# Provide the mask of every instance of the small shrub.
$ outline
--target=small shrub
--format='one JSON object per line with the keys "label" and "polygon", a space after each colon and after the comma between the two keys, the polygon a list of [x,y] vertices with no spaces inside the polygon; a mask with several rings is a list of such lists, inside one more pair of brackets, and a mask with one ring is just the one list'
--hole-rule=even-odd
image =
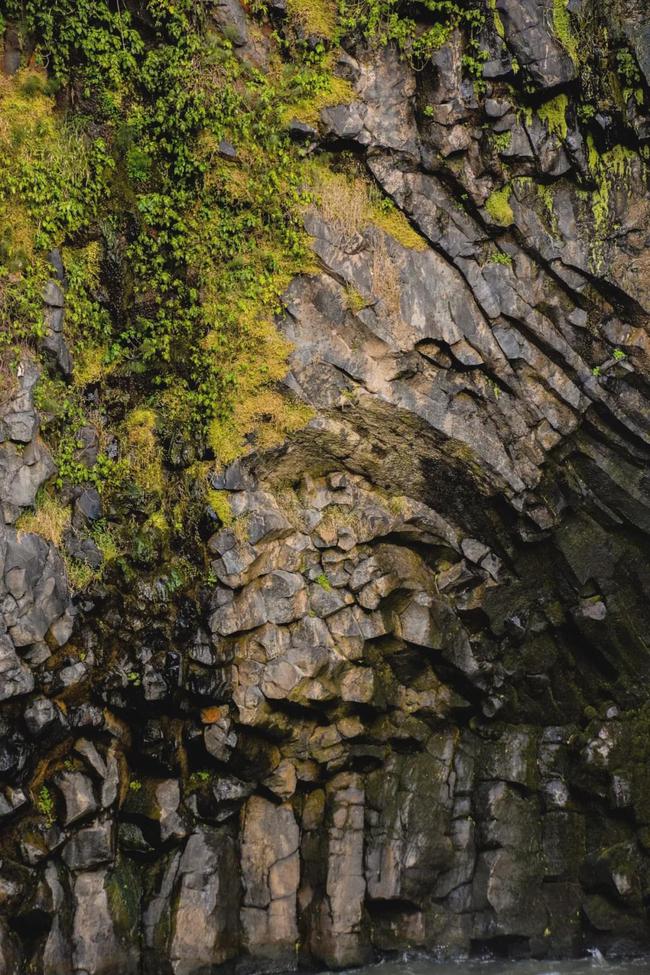
{"label": "small shrub", "polygon": [[55,805],[53,797],[48,787],[44,785],[39,791],[36,801],[36,806],[39,812],[44,816],[47,827],[51,827],[54,823],[55,819]]}

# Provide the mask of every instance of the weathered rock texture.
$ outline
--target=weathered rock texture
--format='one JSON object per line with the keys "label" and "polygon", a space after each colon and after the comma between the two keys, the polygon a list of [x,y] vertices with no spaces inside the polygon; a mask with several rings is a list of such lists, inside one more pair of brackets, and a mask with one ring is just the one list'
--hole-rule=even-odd
{"label": "weathered rock texture", "polygon": [[[461,75],[461,38],[454,36],[417,76],[390,51],[351,50],[343,67],[358,91],[358,102],[324,111],[319,139],[334,152],[351,148],[427,243],[411,251],[377,228],[349,234],[315,206],[306,219],[322,272],[293,280],[279,326],[294,345],[287,385],[316,411],[309,426],[272,454],[253,454],[213,478],[233,509],[233,525],[214,523],[206,543],[212,579],[195,597],[160,603],[157,578],[144,573],[119,594],[108,586],[70,603],[63,565],[54,547],[11,526],[54,470],[33,408],[31,366],[0,416],[0,606],[0,777],[0,972],[203,975],[228,965],[251,971],[359,964],[391,949],[420,948],[451,956],[487,948],[520,954],[571,955],[590,945],[617,952],[649,946],[650,757],[648,318],[650,311],[650,203],[639,145],[650,133],[647,120],[629,103],[624,162],[608,180],[608,220],[598,222],[576,176],[588,177],[587,146],[575,114],[576,72],[571,58],[551,29],[551,3],[540,0],[497,0],[506,40],[489,35],[488,90],[479,100]],[[551,130],[535,108],[548,92],[567,94],[566,132]],[[624,23],[648,82],[648,17],[640,10]],[[489,194],[503,183],[502,160],[509,162],[511,223],[490,217]],[[528,114],[515,104],[511,57],[537,88]],[[44,343],[64,372],[72,368],[57,322]],[[61,293],[53,286],[47,299],[55,320]],[[243,45],[247,20],[236,10]]]}

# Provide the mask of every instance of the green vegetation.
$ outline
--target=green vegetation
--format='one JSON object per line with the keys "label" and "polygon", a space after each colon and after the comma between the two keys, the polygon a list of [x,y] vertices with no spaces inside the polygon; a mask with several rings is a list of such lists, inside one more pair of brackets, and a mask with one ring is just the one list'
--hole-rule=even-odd
{"label": "green vegetation", "polygon": [[225,527],[232,525],[234,519],[231,507],[228,499],[228,495],[225,492],[209,489],[206,494],[206,501]]}
{"label": "green vegetation", "polygon": [[311,197],[317,202],[328,221],[334,225],[345,238],[350,238],[374,225],[388,234],[402,246],[409,249],[424,250],[428,246],[423,237],[413,228],[404,214],[388,197],[384,196],[360,169],[355,160],[349,160],[347,170],[336,172],[329,168],[326,159],[321,158],[310,162],[307,171]]}
{"label": "green vegetation", "polygon": [[560,140],[566,139],[568,131],[566,116],[566,112],[568,105],[568,99],[565,94],[561,94],[539,106],[538,113],[540,118],[545,124],[551,134],[555,134]]}
{"label": "green vegetation", "polygon": [[[288,113],[313,117],[325,104],[350,99],[350,85],[332,76],[329,64],[295,58],[287,65],[276,58],[268,75],[240,64],[227,38],[205,34],[198,5],[185,0],[174,5],[147,0],[144,20],[108,2],[56,0],[45,8],[35,0],[9,0],[2,8],[37,43],[38,57],[48,62],[49,74],[32,67],[1,83],[0,202],[4,217],[0,313],[3,343],[14,348],[43,334],[41,291],[48,272],[44,255],[55,245],[63,248],[69,283],[65,328],[77,355],[74,385],[64,391],[52,379],[49,399],[62,440],[55,445],[61,480],[89,480],[88,472],[75,462],[77,431],[84,422],[83,393],[89,384],[123,385],[135,382],[151,391],[147,417],[126,420],[127,456],[115,479],[121,484],[132,475],[142,493],[159,496],[161,487],[158,436],[178,429],[214,446],[225,461],[242,448],[241,424],[278,423],[282,433],[305,422],[304,410],[293,416],[287,400],[281,408],[275,385],[283,373],[288,346],[274,336],[272,320],[287,280],[310,259],[301,228],[301,153],[282,132]],[[119,287],[112,299],[112,314],[97,299],[101,275],[108,262]],[[63,116],[56,111],[52,91],[72,92],[78,109]],[[236,147],[236,159],[221,158],[222,139]],[[313,19],[317,4],[294,5]],[[241,400],[247,401],[241,420],[231,420]],[[262,408],[253,411],[250,398],[259,397]],[[108,470],[91,476],[106,481]],[[238,443],[222,444],[232,434]]]}
{"label": "green vegetation", "polygon": [[496,8],[496,0],[488,0],[488,6],[492,13],[494,27],[497,33],[502,40],[505,38],[505,29],[500,16]]}
{"label": "green vegetation", "polygon": [[640,87],[642,79],[641,74],[634,56],[627,48],[618,51],[616,55],[616,70],[623,83],[623,99],[625,103],[631,96],[640,90],[641,96],[640,101],[637,97],[638,104],[642,104],[643,100],[643,91]]}
{"label": "green vegetation", "polygon": [[61,546],[66,529],[70,528],[71,516],[70,508],[49,494],[41,492],[37,500],[37,504],[34,512],[26,513],[19,518],[16,526],[18,530],[22,532],[39,534],[47,540],[57,546]]}
{"label": "green vegetation", "polygon": [[317,584],[323,588],[327,592],[331,591],[332,587],[330,581],[325,573],[321,573],[315,580]]}
{"label": "green vegetation", "polygon": [[595,272],[601,267],[603,258],[603,244],[610,222],[610,195],[615,182],[626,179],[631,166],[637,158],[636,154],[625,146],[617,145],[602,154],[598,152],[591,133],[587,137],[587,148],[588,164],[591,175],[596,184],[596,188],[591,197],[591,206],[594,231],[591,252],[591,259]]}
{"label": "green vegetation", "polygon": [[495,263],[506,266],[511,266],[513,262],[512,257],[508,253],[501,251],[495,251],[491,254],[489,259],[491,263]]}
{"label": "green vegetation", "polygon": [[626,358],[626,354],[623,350],[619,348],[614,348],[612,355],[615,361],[620,361]]}
{"label": "green vegetation", "polygon": [[482,66],[485,56],[479,45],[478,35],[485,21],[485,13],[481,1],[473,0],[461,4],[453,0],[414,0],[414,13],[419,8],[428,25],[424,28],[413,19],[405,14],[400,0],[339,0],[339,28],[342,34],[360,33],[366,40],[379,46],[396,45],[402,56],[416,67],[423,67],[456,28],[464,29],[467,39],[467,46],[463,59],[464,66],[473,77],[480,79]]}
{"label": "green vegetation", "polygon": [[55,821],[55,806],[54,799],[48,787],[44,785],[39,790],[36,801],[36,806],[39,812],[44,816],[47,827],[51,827]]}
{"label": "green vegetation", "polygon": [[509,202],[511,194],[511,189],[509,185],[506,185],[500,189],[493,191],[485,202],[485,209],[494,222],[504,227],[511,225],[514,221],[514,215]]}
{"label": "green vegetation", "polygon": [[577,40],[573,33],[571,28],[570,15],[568,11],[568,0],[553,0],[553,26],[555,34],[576,65],[579,59]]}
{"label": "green vegetation", "polygon": [[512,137],[511,131],[507,131],[502,133],[494,133],[491,135],[492,143],[496,152],[501,153],[505,152],[510,148]]}

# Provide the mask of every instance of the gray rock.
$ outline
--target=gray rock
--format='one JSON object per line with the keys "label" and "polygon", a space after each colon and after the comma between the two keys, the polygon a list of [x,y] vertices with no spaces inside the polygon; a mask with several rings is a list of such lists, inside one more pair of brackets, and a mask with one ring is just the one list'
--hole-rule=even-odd
{"label": "gray rock", "polygon": [[75,972],[91,972],[95,975],[136,975],[140,970],[139,940],[137,935],[139,896],[137,875],[132,868],[124,864],[113,870],[98,870],[76,874],[73,887],[74,913],[72,933],[72,960]]}
{"label": "gray rock", "polygon": [[63,771],[55,777],[54,782],[62,794],[65,806],[63,825],[67,827],[81,819],[94,815],[97,811],[98,807],[92,783],[89,777],[78,771]]}
{"label": "gray rock", "polygon": [[17,655],[12,642],[7,636],[0,635],[0,701],[31,692],[35,685],[33,674],[27,665],[22,662]]}
{"label": "gray rock", "polygon": [[270,959],[276,964],[290,964],[297,936],[296,898],[300,873],[299,850],[299,832],[291,807],[287,805],[276,806],[261,797],[253,796],[245,804],[242,819],[241,862],[243,889],[241,916],[243,944],[250,955],[258,959]]}
{"label": "gray rock", "polygon": [[75,871],[89,870],[112,861],[114,853],[114,824],[109,820],[103,820],[80,829],[68,840],[63,849],[62,858],[70,870]]}
{"label": "gray rock", "polygon": [[0,972],[4,975],[21,975],[23,968],[23,961],[18,938],[11,930],[6,921],[0,917]]}
{"label": "gray rock", "polygon": [[543,0],[497,0],[496,8],[504,25],[506,42],[516,56],[521,66],[528,71],[537,84],[545,88],[552,88],[558,85],[567,83],[576,77],[576,69],[568,53],[552,32],[551,15],[551,5]]}

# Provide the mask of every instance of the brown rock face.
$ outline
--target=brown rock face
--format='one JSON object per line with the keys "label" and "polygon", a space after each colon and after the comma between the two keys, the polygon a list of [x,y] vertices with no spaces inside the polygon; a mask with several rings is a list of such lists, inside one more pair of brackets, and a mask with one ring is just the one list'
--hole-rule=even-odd
{"label": "brown rock face", "polygon": [[[289,283],[276,327],[292,344],[284,385],[313,412],[303,429],[212,474],[213,505],[202,523],[192,582],[175,591],[158,565],[142,563],[72,599],[57,546],[15,526],[55,470],[34,405],[35,373],[29,366],[0,411],[0,970],[7,975],[200,975],[284,972],[304,966],[344,969],[411,948],[455,958],[486,951],[552,958],[583,953],[588,946],[622,954],[649,949],[650,857],[649,428],[650,198],[648,187],[650,28],[644,4],[604,5],[607,30],[634,61],[637,90],[589,102],[594,75],[577,69],[562,7],[547,0],[498,0],[479,32],[481,59],[458,28],[417,72],[395,49],[346,38],[335,67],[353,85],[353,101],[324,109],[318,125],[297,118],[290,131],[335,181],[335,193],[315,195],[304,215],[317,266]],[[209,15],[249,66],[267,63],[271,44],[236,0],[227,0]],[[61,329],[63,291],[50,281],[44,347],[60,373],[73,368]],[[73,497],[75,528],[100,518],[100,498],[91,486]],[[284,4],[272,5],[273,29],[284,30]],[[97,455],[91,430],[82,450]]]}

